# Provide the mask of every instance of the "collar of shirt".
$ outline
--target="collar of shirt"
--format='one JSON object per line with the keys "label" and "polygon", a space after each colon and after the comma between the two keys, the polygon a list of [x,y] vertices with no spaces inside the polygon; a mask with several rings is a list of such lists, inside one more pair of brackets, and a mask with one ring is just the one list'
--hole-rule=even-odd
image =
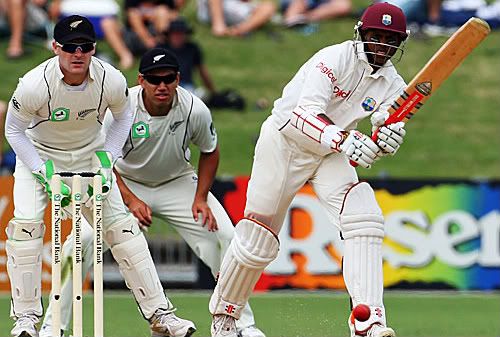
{"label": "collar of shirt", "polygon": [[[89,78],[94,81],[96,73],[94,61],[94,57],[91,57],[91,60],[89,66]],[[59,62],[59,57],[57,56],[53,57],[56,59],[56,71],[58,79],[62,80],[64,77],[64,75],[61,70]]]}

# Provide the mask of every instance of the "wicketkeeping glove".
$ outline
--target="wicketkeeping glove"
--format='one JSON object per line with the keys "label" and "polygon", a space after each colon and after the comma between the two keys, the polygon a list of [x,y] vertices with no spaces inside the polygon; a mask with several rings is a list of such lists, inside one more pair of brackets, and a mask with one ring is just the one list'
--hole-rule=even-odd
{"label": "wicketkeeping glove", "polygon": [[339,146],[341,152],[346,154],[351,161],[355,162],[361,166],[365,168],[370,168],[373,163],[378,160],[381,153],[381,149],[375,144],[371,138],[364,134],[356,130],[351,130],[348,135],[345,139]]}
{"label": "wicketkeeping glove", "polygon": [[100,175],[102,179],[102,195],[105,200],[111,189],[112,184],[113,162],[112,156],[110,152],[104,151],[96,151],[94,156],[92,160],[93,160],[93,167],[97,169],[96,173]]}
{"label": "wicketkeeping glove", "polygon": [[[92,159],[92,163],[93,171],[97,174],[101,176],[102,184],[102,196],[103,200],[107,198],[111,189],[112,181],[113,162],[111,153],[106,151],[96,151]],[[83,196],[82,203],[88,207],[92,207],[93,203],[93,196],[94,192],[92,183],[90,183],[87,188],[85,195]]]}
{"label": "wicketkeeping glove", "polygon": [[[52,160],[47,160],[41,167],[38,171],[32,171],[33,176],[38,180],[38,182],[44,186],[45,190],[48,194],[49,198],[52,199],[52,190],[50,184],[52,178],[56,171],[55,166]],[[61,180],[61,194],[62,198],[61,201],[61,205],[63,208],[67,206],[71,203],[71,190],[69,186]]]}

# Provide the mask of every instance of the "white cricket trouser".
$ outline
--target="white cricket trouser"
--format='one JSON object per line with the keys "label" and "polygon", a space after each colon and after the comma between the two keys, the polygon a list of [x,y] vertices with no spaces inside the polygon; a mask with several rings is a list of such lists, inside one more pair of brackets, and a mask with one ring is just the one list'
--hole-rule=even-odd
{"label": "white cricket trouser", "polygon": [[256,147],[251,176],[248,186],[245,215],[254,214],[256,218],[272,228],[276,233],[280,231],[288,208],[295,195],[306,182],[310,182],[322,205],[326,209],[331,222],[340,229],[339,217],[345,193],[354,183],[358,182],[357,174],[345,155],[333,153],[324,157],[303,149],[297,142],[283,135],[277,128],[272,114],[263,124]]}
{"label": "white cricket trouser", "polygon": [[[201,226],[201,217],[197,223],[193,218],[191,208],[196,190],[197,182],[197,175],[193,172],[156,187],[149,187],[122,177],[127,186],[137,197],[150,206],[155,217],[161,218],[171,224],[178,232],[195,253],[211,270],[215,278],[219,270],[222,258],[229,245],[234,233],[234,227],[229,217],[223,207],[213,195],[209,193],[207,202],[217,222],[219,230],[210,233],[205,226]],[[72,299],[72,291],[71,272],[68,278],[63,280],[61,297],[62,305],[62,328],[66,329],[70,327]],[[93,262],[92,256],[93,252],[93,235],[92,228],[88,225],[84,225],[82,236],[84,255],[83,273],[86,274]],[[238,328],[243,328],[255,324],[253,314],[248,303],[237,323]],[[63,263],[71,263],[65,258],[72,253],[72,236],[68,235],[63,247]],[[51,324],[51,309],[49,305],[43,324]]]}

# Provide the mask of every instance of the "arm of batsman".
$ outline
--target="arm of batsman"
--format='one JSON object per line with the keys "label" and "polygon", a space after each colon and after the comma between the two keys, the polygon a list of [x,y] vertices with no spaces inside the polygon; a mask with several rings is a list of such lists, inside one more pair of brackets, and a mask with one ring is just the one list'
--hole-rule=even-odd
{"label": "arm of batsman", "polygon": [[[55,166],[52,160],[47,160],[38,170],[32,171],[32,173],[36,180],[43,186],[49,197],[52,201],[52,191],[50,183],[53,176],[56,172]],[[71,204],[71,190],[69,186],[61,180],[61,197],[62,195],[61,204],[63,208]]]}
{"label": "arm of batsman", "polygon": [[394,155],[399,149],[403,142],[406,131],[404,128],[405,124],[404,122],[399,122],[386,125],[385,126],[385,122],[389,116],[389,113],[386,111],[378,111],[373,114],[371,118],[372,128],[372,132],[376,134],[376,144],[380,147],[382,151],[382,155]]}

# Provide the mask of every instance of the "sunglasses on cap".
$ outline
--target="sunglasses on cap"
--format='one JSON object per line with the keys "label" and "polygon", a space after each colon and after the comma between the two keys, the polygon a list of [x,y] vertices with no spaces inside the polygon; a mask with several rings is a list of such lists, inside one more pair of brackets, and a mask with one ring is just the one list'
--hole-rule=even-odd
{"label": "sunglasses on cap", "polygon": [[73,54],[74,53],[76,53],[79,48],[82,53],[87,53],[91,51],[95,48],[95,43],[89,42],[85,43],[67,43],[60,45],[62,44],[57,43],[57,47],[58,46],[65,52]]}
{"label": "sunglasses on cap", "polygon": [[162,76],[152,75],[142,75],[145,80],[151,84],[156,85],[158,85],[163,82],[165,84],[170,84],[174,82],[177,78],[177,73],[170,73],[170,74]]}

